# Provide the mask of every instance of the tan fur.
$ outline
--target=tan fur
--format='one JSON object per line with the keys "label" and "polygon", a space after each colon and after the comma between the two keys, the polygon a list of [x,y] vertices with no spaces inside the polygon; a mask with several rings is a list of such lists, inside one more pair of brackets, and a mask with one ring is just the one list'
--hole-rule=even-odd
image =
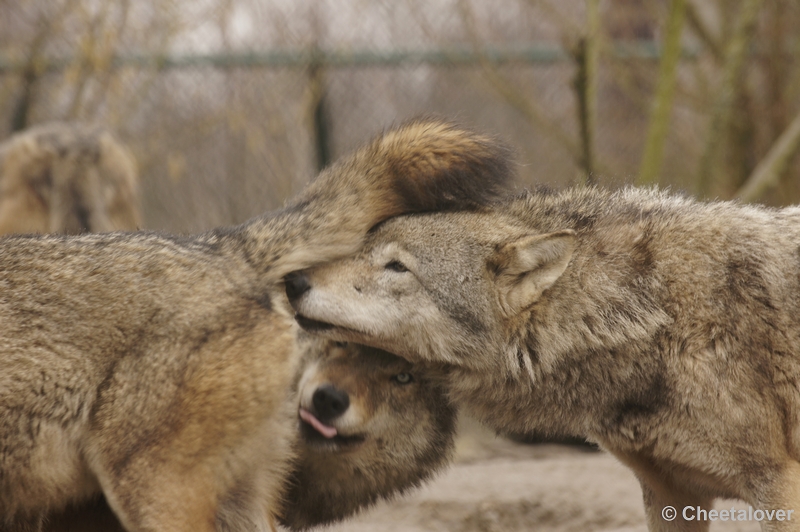
{"label": "tan fur", "polygon": [[[455,425],[455,410],[446,399],[443,385],[435,377],[400,358],[379,350],[353,344],[341,346],[331,342],[303,338],[300,343],[304,352],[299,393],[299,405],[314,411],[313,396],[320,387],[330,385],[348,394],[350,405],[345,415],[331,423],[341,429],[339,437],[327,440],[301,420],[298,424],[301,436],[296,445],[296,456],[282,496],[281,522],[291,530],[299,530],[344,519],[382,498],[389,498],[418,485],[447,463],[452,454]],[[122,528],[102,498],[50,516],[44,527],[44,532],[122,532]],[[410,382],[399,383],[399,375],[410,375]],[[347,427],[340,422],[347,417]]]}
{"label": "tan fur", "polygon": [[142,226],[138,203],[138,180],[134,158],[109,132],[99,128],[67,123],[52,123],[35,127],[18,134],[0,145],[0,234],[105,232],[117,230],[134,230]]}
{"label": "tan fur", "polygon": [[800,208],[773,209],[722,202],[703,203],[653,190],[627,189],[615,193],[591,188],[552,193],[538,190],[477,213],[447,213],[397,218],[376,229],[359,256],[293,276],[292,302],[302,326],[335,339],[356,341],[390,349],[411,360],[450,364],[450,395],[500,432],[583,436],[597,442],[633,469],[641,483],[651,530],[704,530],[707,523],[662,520],[662,507],[707,506],[718,497],[740,498],[763,510],[794,510],[794,519],[763,524],[765,530],[800,530],[800,247]]}
{"label": "tan fur", "polygon": [[[89,234],[78,237],[7,237],[0,239],[0,503],[0,526],[7,530],[37,530],[43,515],[102,492],[127,531],[266,530],[277,508],[293,449],[295,414],[288,396],[298,365],[294,323],[283,303],[282,279],[288,272],[356,252],[370,228],[388,217],[405,212],[473,206],[493,196],[509,175],[503,152],[484,137],[450,125],[418,120],[400,127],[393,133],[409,146],[409,155],[438,161],[443,131],[463,138],[461,157],[448,150],[446,164],[420,166],[419,173],[395,170],[413,168],[398,142],[383,150],[383,136],[323,172],[305,191],[282,211],[257,218],[238,227],[218,229],[199,236],[177,237],[148,233]],[[488,145],[482,153],[475,150],[476,142]]]}

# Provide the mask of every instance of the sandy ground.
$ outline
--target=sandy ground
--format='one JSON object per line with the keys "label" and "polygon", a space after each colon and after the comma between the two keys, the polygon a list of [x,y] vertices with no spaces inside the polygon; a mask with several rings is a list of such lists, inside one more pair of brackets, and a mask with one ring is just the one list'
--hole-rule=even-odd
{"label": "sandy ground", "polygon": [[[567,531],[642,532],[646,530],[639,486],[633,474],[606,453],[578,447],[547,444],[527,445],[498,438],[468,420],[463,422],[457,446],[455,463],[426,486],[398,500],[381,504],[353,519],[336,526],[318,529],[330,532],[407,532],[452,531],[456,532]],[[711,523],[711,532],[758,532],[760,528],[757,522],[718,522]],[[718,501],[717,509],[747,509],[746,504],[730,501]]]}

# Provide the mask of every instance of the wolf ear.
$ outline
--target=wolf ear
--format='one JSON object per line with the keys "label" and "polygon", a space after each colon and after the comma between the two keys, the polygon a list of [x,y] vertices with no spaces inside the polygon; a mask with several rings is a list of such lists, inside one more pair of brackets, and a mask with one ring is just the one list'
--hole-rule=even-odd
{"label": "wolf ear", "polygon": [[496,273],[496,282],[501,304],[504,310],[509,316],[517,314],[537,301],[543,292],[552,286],[563,273],[571,258],[577,244],[575,232],[568,229],[546,234],[525,236],[514,241],[504,244],[494,255],[491,265]]}

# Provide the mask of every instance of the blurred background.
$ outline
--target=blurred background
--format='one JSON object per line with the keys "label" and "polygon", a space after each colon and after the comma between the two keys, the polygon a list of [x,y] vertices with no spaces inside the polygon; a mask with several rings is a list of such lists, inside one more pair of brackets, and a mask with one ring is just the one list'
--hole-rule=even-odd
{"label": "blurred background", "polygon": [[778,205],[800,200],[800,166],[796,155],[800,136],[800,2],[793,0],[0,0],[0,141],[26,127],[54,120],[77,120],[107,126],[132,149],[140,170],[144,227],[185,233],[238,222],[281,205],[323,166],[386,127],[418,115],[436,114],[500,136],[515,148],[521,183],[560,186],[589,182],[607,186],[656,183],[703,197],[738,198]]}

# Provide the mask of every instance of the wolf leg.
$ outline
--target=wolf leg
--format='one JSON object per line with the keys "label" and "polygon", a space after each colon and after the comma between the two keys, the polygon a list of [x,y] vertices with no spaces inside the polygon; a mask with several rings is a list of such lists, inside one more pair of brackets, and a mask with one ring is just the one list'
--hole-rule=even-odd
{"label": "wolf leg", "polygon": [[753,497],[753,507],[760,509],[764,512],[765,519],[760,522],[763,532],[800,532],[800,463],[790,458],[781,470],[780,474],[760,486],[761,493]]}
{"label": "wolf leg", "polygon": [[623,464],[631,468],[636,475],[642,488],[647,523],[649,532],[706,532],[709,528],[709,520],[703,518],[712,507],[713,498],[700,496],[674,485],[664,475],[647,457],[633,453],[626,453],[610,450]]}
{"label": "wolf leg", "polygon": [[649,532],[704,532],[709,530],[709,521],[701,517],[713,508],[711,499],[698,497],[673,489],[668,488],[663,482],[658,486],[651,486],[652,482],[648,482],[640,478],[648,528]]}
{"label": "wolf leg", "polygon": [[126,530],[133,532],[155,532],[160,531],[183,532],[215,532],[219,498],[212,483],[198,475],[191,475],[184,472],[180,475],[171,475],[162,470],[156,475],[152,475],[152,483],[143,477],[133,478],[121,478],[111,490],[104,489],[107,500]]}

